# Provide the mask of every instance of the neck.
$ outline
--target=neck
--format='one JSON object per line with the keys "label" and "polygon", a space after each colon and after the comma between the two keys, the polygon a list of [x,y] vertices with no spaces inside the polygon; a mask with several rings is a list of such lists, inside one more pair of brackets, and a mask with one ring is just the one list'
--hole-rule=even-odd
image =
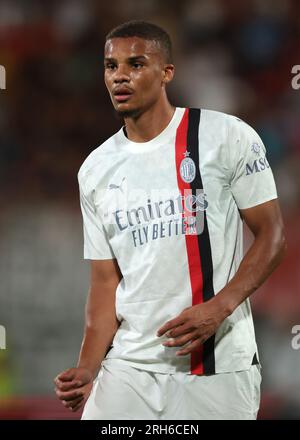
{"label": "neck", "polygon": [[162,102],[158,101],[157,103],[135,118],[124,118],[128,139],[134,142],[147,142],[151,140],[160,134],[165,128],[169,123],[173,116],[175,109],[169,102],[170,101],[166,100]]}

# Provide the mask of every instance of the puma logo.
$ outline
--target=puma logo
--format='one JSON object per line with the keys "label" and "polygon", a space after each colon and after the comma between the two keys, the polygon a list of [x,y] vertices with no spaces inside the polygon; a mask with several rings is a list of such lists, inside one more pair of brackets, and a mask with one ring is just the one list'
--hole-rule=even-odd
{"label": "puma logo", "polygon": [[123,190],[122,187],[123,183],[126,179],[124,176],[120,184],[121,185],[117,185],[113,183],[109,184],[109,187],[107,188],[112,189],[120,189],[120,190],[123,194]]}

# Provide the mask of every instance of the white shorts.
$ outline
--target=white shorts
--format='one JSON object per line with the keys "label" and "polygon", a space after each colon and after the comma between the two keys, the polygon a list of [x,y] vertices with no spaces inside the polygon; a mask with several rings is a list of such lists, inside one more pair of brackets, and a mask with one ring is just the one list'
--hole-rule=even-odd
{"label": "white shorts", "polygon": [[124,363],[111,361],[102,365],[98,376],[95,380],[93,388],[84,408],[82,420],[205,420],[220,419],[227,420],[231,419],[236,420],[240,419],[245,420],[256,419],[260,401],[260,385],[261,381],[260,366],[252,365],[249,370],[236,372],[224,373],[206,376],[189,375],[185,373],[174,373],[170,374],[141,370]]}

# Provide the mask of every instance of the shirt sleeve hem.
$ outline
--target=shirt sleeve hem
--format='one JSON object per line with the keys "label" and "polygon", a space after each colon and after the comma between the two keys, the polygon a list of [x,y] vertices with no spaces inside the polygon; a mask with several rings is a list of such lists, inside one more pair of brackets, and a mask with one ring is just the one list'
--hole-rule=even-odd
{"label": "shirt sleeve hem", "polygon": [[114,256],[88,256],[84,255],[83,259],[86,260],[101,260],[116,259],[116,257]]}
{"label": "shirt sleeve hem", "polygon": [[266,202],[269,201],[273,200],[278,198],[278,196],[275,192],[273,195],[270,195],[260,199],[254,201],[244,205],[243,206],[239,205],[238,206],[239,209],[246,209],[257,206]]}

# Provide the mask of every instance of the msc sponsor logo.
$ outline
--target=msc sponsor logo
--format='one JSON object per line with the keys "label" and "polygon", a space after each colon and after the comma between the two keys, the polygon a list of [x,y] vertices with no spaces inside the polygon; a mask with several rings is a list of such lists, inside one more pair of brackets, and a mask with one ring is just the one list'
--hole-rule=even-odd
{"label": "msc sponsor logo", "polygon": [[246,176],[250,175],[251,174],[260,172],[268,168],[270,168],[270,166],[266,158],[267,157],[261,157],[263,158],[256,159],[250,163],[247,163],[246,166]]}

